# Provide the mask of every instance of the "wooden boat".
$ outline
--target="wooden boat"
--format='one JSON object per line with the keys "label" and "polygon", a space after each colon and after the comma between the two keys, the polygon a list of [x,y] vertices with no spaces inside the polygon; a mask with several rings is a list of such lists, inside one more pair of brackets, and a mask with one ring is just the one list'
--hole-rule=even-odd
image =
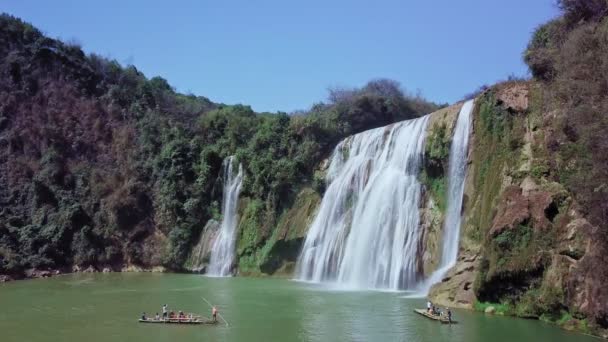
{"label": "wooden boat", "polygon": [[414,313],[415,312],[430,319],[438,321],[442,323],[443,324],[456,324],[457,322],[453,320],[448,320],[448,318],[444,316],[434,315],[431,314],[426,311],[428,310],[420,309],[414,309]]}
{"label": "wooden boat", "polygon": [[141,323],[146,323],[167,324],[177,324],[194,325],[203,324],[212,325],[217,324],[217,321],[207,319],[203,319],[196,317],[191,319],[189,318],[173,318],[154,320],[156,319],[147,319],[145,320],[141,319],[137,320]]}

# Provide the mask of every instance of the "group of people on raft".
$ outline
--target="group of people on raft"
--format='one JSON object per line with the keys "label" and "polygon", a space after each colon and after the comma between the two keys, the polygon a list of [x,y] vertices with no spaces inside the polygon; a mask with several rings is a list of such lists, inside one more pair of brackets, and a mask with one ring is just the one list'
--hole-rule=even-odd
{"label": "group of people on raft", "polygon": [[445,311],[441,311],[441,309],[440,308],[435,306],[431,301],[427,301],[427,313],[437,316],[442,317],[446,317],[450,323],[452,320],[452,313],[449,307],[445,307]]}
{"label": "group of people on raft", "polygon": [[[191,313],[187,314],[180,310],[177,314],[172,310],[170,312],[166,304],[162,306],[162,321],[168,320],[191,321],[198,320],[199,316],[195,316]],[[214,305],[212,308],[212,318],[213,322],[217,322],[217,318],[218,310]],[[157,312],[154,317],[154,320],[158,321],[161,320],[161,316]],[[147,320],[152,319],[147,317],[144,311],[141,318],[143,320]]]}

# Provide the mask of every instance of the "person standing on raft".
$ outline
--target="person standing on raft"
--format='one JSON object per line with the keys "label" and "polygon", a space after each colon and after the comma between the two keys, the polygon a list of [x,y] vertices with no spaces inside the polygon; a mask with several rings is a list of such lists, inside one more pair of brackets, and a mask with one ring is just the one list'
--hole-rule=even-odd
{"label": "person standing on raft", "polygon": [[217,322],[217,317],[218,311],[216,307],[214,305],[212,308],[212,316],[213,322]]}
{"label": "person standing on raft", "polygon": [[168,313],[167,309],[167,305],[165,303],[162,308],[163,321],[164,320],[168,319],[167,318],[167,313]]}

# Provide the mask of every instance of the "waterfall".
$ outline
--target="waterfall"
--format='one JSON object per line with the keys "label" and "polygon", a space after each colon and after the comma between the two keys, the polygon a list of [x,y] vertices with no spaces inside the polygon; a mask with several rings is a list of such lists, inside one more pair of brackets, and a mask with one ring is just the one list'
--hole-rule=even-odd
{"label": "waterfall", "polygon": [[446,272],[455,265],[457,260],[461,222],[461,214],[467,167],[467,158],[471,121],[471,115],[473,108],[474,100],[469,100],[463,104],[459,113],[450,148],[448,176],[447,208],[443,228],[442,251],[440,263],[438,269],[423,283],[421,294],[426,295],[432,285],[440,281]]}
{"label": "waterfall", "polygon": [[340,142],[333,152],[326,180],[329,185],[324,195],[318,212],[310,228],[297,264],[296,274],[299,280],[336,282],[345,287],[359,289],[400,289],[413,287],[418,279],[416,256],[419,243],[419,205],[421,194],[419,175],[424,149],[424,141],[428,117],[401,122],[390,126],[374,129],[354,135]]}
{"label": "waterfall", "polygon": [[457,258],[461,221],[461,213],[467,167],[467,158],[469,137],[471,121],[470,117],[473,108],[474,100],[468,100],[461,108],[454,131],[450,151],[448,177],[447,210],[444,225],[444,232],[442,254],[440,268],[447,267],[452,267],[455,263]]}
{"label": "waterfall", "polygon": [[222,212],[222,220],[219,233],[213,243],[209,265],[207,274],[213,276],[229,276],[231,273],[231,267],[233,262],[236,236],[236,227],[238,223],[237,207],[239,194],[242,186],[243,174],[242,164],[238,165],[238,173],[235,175],[233,170],[234,156],[230,156],[223,161],[223,176],[224,182]]}

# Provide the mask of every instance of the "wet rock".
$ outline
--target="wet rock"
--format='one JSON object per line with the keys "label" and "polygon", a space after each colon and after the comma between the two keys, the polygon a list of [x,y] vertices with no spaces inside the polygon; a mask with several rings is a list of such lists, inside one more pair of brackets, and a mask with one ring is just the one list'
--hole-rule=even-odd
{"label": "wet rock", "polygon": [[429,297],[433,302],[444,306],[471,309],[476,299],[472,284],[474,283],[478,266],[478,261],[477,256],[467,251],[463,252],[456,265],[448,271],[440,283],[433,285],[429,293]]}
{"label": "wet rock", "polygon": [[135,265],[127,265],[121,269],[121,272],[144,272],[144,270],[142,267]]}
{"label": "wet rock", "polygon": [[192,249],[185,267],[186,270],[196,273],[204,273],[210,257],[211,249],[220,228],[220,224],[218,221],[211,219],[206,224],[202,231],[198,242]]}
{"label": "wet rock", "polygon": [[108,267],[104,267],[102,271],[102,273],[110,273],[111,271],[112,270]]}
{"label": "wet rock", "polygon": [[442,230],[443,218],[441,213],[433,201],[430,197],[423,203],[425,203],[424,207],[420,209],[420,224],[421,236],[417,259],[422,263],[419,267],[421,267],[425,276],[429,276],[432,272],[436,270],[439,264],[440,252],[440,243],[442,236]]}
{"label": "wet rock", "polygon": [[46,270],[30,269],[29,269],[24,272],[27,279],[28,278],[40,278],[49,277],[52,275],[50,271]]}
{"label": "wet rock", "polygon": [[93,273],[97,272],[95,268],[92,266],[90,266],[88,267],[81,272],[85,273]]}
{"label": "wet rock", "polygon": [[485,308],[484,313],[489,314],[495,314],[496,312],[496,310],[494,306],[489,306]]}

